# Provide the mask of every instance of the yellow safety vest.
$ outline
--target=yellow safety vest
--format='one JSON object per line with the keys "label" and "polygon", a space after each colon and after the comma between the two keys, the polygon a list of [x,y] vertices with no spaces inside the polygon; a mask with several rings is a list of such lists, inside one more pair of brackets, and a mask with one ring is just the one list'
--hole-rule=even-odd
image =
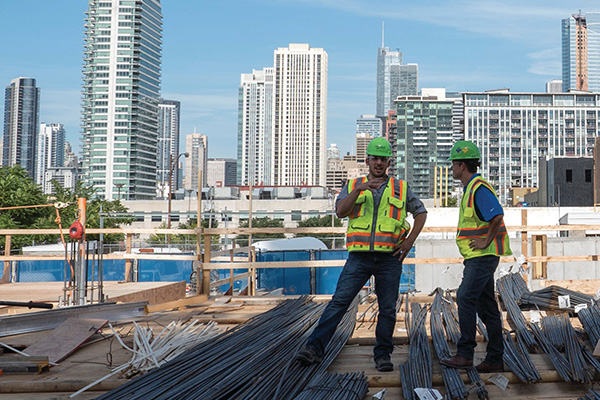
{"label": "yellow safety vest", "polygon": [[506,227],[503,222],[495,238],[487,248],[483,249],[471,249],[469,245],[471,240],[475,238],[486,237],[489,229],[489,223],[485,221],[480,220],[475,210],[474,197],[476,191],[481,185],[485,186],[495,194],[490,184],[478,175],[470,181],[461,199],[459,219],[456,241],[460,252],[465,259],[469,259],[486,255],[493,255],[500,256],[512,254],[509,243],[509,239]]}
{"label": "yellow safety vest", "polygon": [[[362,191],[358,197],[353,210],[349,217],[349,221],[347,233],[347,251],[374,251],[391,252],[408,234],[410,226],[406,220],[406,204],[407,184],[401,180],[390,178],[382,195],[378,209],[374,211],[374,201],[372,192],[368,190]],[[366,177],[356,179],[351,179],[348,183],[348,193],[352,192],[357,184],[367,181]]]}

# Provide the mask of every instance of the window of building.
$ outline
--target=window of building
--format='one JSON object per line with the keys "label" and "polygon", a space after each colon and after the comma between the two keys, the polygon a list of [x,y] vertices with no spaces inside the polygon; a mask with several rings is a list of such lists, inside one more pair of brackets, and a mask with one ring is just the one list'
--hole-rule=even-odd
{"label": "window of building", "polygon": [[573,170],[569,169],[567,169],[566,172],[566,182],[572,182],[573,180]]}
{"label": "window of building", "polygon": [[592,182],[592,170],[590,169],[586,169],[585,172],[585,182]]}
{"label": "window of building", "polygon": [[152,215],[151,220],[153,222],[162,222],[162,215]]}

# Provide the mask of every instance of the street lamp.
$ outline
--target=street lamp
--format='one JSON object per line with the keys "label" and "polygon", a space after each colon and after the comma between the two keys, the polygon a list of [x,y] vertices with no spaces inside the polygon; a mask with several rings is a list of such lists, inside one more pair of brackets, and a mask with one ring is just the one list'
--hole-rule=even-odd
{"label": "street lamp", "polygon": [[[171,219],[172,191],[173,181],[172,174],[173,176],[173,171],[178,161],[181,156],[190,157],[188,152],[178,154],[174,159],[172,155],[170,155],[170,159],[169,182],[169,186],[168,209],[168,213],[167,228],[170,229],[171,227]],[[170,235],[167,235],[167,242],[170,243]]]}
{"label": "street lamp", "polygon": [[121,189],[124,185],[124,183],[118,183],[114,185],[117,187],[118,191],[118,198],[116,199],[120,200],[121,198],[121,194],[120,196]]}

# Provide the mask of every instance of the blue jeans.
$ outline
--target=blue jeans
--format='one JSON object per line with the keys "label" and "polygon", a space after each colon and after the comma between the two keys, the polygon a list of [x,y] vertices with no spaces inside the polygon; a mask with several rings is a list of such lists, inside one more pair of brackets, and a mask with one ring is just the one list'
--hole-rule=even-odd
{"label": "blue jeans", "polygon": [[402,265],[392,253],[376,252],[362,252],[352,251],[349,255],[343,270],[338,280],[335,292],[331,300],[326,307],[316,327],[309,338],[307,344],[314,346],[322,356],[337,327],[342,318],[356,296],[371,276],[375,276],[375,290],[379,305],[379,312],[376,330],[376,344],[374,348],[374,359],[391,354],[393,350],[393,336],[396,319],[396,303],[398,298],[400,277],[402,270]]}
{"label": "blue jeans", "polygon": [[503,349],[501,317],[494,294],[494,274],[499,262],[499,256],[488,255],[464,260],[463,278],[457,293],[457,301],[461,336],[457,345],[457,354],[472,360],[476,343],[476,317],[477,313],[485,325],[488,333],[489,339],[485,361],[492,364],[502,363]]}

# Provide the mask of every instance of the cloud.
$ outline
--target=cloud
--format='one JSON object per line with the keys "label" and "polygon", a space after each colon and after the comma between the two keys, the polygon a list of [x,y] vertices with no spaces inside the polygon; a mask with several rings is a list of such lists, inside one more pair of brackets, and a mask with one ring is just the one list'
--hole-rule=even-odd
{"label": "cloud", "polygon": [[488,1],[474,0],[457,0],[453,1],[431,0],[426,2],[416,1],[380,0],[376,2],[370,2],[359,0],[280,0],[279,3],[296,4],[303,4],[308,6],[332,9],[364,17],[381,18],[384,22],[393,20],[419,22],[482,34],[492,37],[516,40],[532,45],[553,42],[560,27],[560,20],[580,9],[594,10],[597,6],[596,2],[589,0],[582,0],[576,7],[559,0],[533,0],[525,2],[518,0]]}
{"label": "cloud", "polygon": [[533,74],[560,77],[561,75],[562,66],[560,58],[560,49],[554,48],[531,53],[527,55],[531,60],[531,65],[527,70],[528,72]]}

